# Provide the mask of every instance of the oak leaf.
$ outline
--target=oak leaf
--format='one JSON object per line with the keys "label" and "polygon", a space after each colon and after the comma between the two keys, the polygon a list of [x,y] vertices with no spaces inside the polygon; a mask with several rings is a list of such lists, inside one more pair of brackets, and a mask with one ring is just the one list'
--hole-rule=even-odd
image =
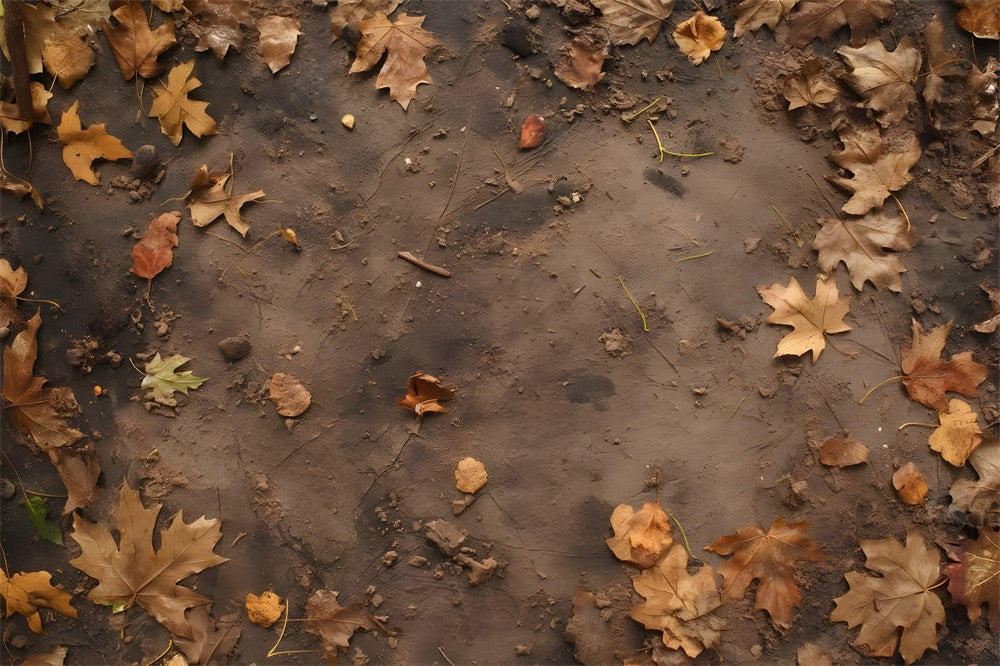
{"label": "oak leaf", "polygon": [[876,573],[878,577],[851,571],[844,574],[850,588],[847,593],[834,599],[835,607],[830,616],[831,622],[845,622],[852,628],[861,624],[861,630],[853,646],[868,657],[891,657],[898,649],[906,664],[913,663],[929,649],[937,650],[936,627],[945,623],[945,612],[941,600],[934,591],[940,579],[940,556],[916,531],[907,533],[905,547],[892,537],[880,540],[859,540],[866,557],[866,568]]}
{"label": "oak leaf", "polygon": [[814,363],[825,346],[825,335],[848,331],[852,328],[843,322],[843,317],[847,314],[851,297],[839,299],[835,281],[830,278],[817,278],[815,298],[809,300],[794,276],[787,287],[776,283],[768,287],[758,286],[757,289],[763,300],[775,310],[767,318],[767,322],[794,327],[793,331],[785,336],[778,344],[775,356],[790,355],[799,356],[811,350]]}
{"label": "oak leaf", "polygon": [[488,481],[488,477],[485,466],[482,462],[471,457],[466,457],[459,461],[454,472],[456,487],[459,491],[468,494],[473,494],[479,491]]}
{"label": "oak leaf", "polygon": [[150,280],[172,264],[173,254],[173,248],[178,246],[177,225],[180,220],[180,212],[172,211],[161,215],[151,220],[140,241],[136,243],[132,251],[133,264],[131,270],[136,276]]}
{"label": "oak leaf", "polygon": [[940,426],[929,436],[929,444],[932,449],[939,452],[946,461],[957,467],[963,466],[971,454],[982,441],[982,431],[977,422],[977,414],[973,412],[968,404],[958,399],[949,400],[948,411],[939,413]]}
{"label": "oak leaf", "polygon": [[835,467],[846,467],[869,462],[870,456],[870,449],[863,443],[858,440],[848,437],[835,436],[826,439],[821,446],[819,452],[820,461],[823,465]]}
{"label": "oak leaf", "polygon": [[265,195],[263,189],[233,197],[232,193],[233,185],[232,170],[213,174],[209,174],[207,165],[202,165],[196,173],[187,199],[193,224],[198,227],[207,226],[219,217],[223,215],[227,223],[244,237],[251,226],[241,214],[240,210],[245,203],[257,201]]}
{"label": "oak leaf", "polygon": [[859,46],[876,34],[880,23],[891,19],[894,13],[893,0],[801,0],[795,11],[786,17],[784,27],[781,31],[781,38],[792,46],[803,47],[816,38],[825,41],[830,39],[841,27],[849,26],[851,31],[851,45]]}
{"label": "oak leaf", "polygon": [[869,281],[878,289],[886,288],[899,293],[902,289],[900,274],[907,271],[894,253],[909,251],[917,242],[917,235],[910,230],[904,218],[891,216],[883,212],[876,212],[861,218],[838,219],[822,218],[818,221],[822,226],[811,247],[818,252],[818,265],[823,272],[831,272],[842,260],[847,266],[852,286],[862,292],[865,281]]}
{"label": "oak leaf", "polygon": [[765,25],[774,30],[779,21],[797,4],[800,0],[744,0],[733,9],[736,19],[734,30],[734,37],[738,37],[747,32],[754,31]]}
{"label": "oak leaf", "polygon": [[37,81],[31,81],[30,86],[32,101],[33,117],[29,119],[22,118],[16,104],[12,102],[0,102],[0,128],[5,132],[11,132],[15,134],[19,134],[29,129],[34,123],[51,124],[51,119],[47,107],[48,100],[54,95]]}
{"label": "oak leaf", "polygon": [[201,82],[192,75],[194,59],[176,66],[168,74],[167,85],[161,88],[153,88],[153,102],[148,117],[158,117],[162,132],[169,137],[173,145],[179,145],[183,135],[184,125],[198,138],[218,133],[216,123],[207,112],[208,102],[193,100],[188,97],[190,92],[201,86]]}
{"label": "oak leaf", "polygon": [[600,23],[607,28],[612,42],[617,45],[634,45],[643,39],[653,41],[659,33],[661,25],[671,14],[675,0],[592,0],[592,4],[601,11]]}
{"label": "oak leaf", "polygon": [[187,396],[188,389],[197,389],[208,379],[195,376],[192,371],[188,370],[177,373],[176,369],[188,362],[189,358],[176,354],[163,359],[158,352],[144,367],[145,375],[142,381],[141,388],[149,390],[148,398],[165,405],[176,406],[176,400],[172,397],[174,392],[180,392]]}
{"label": "oak leaf", "polygon": [[0,327],[9,329],[13,326],[20,326],[23,320],[17,307],[17,297],[27,288],[28,275],[23,267],[14,270],[8,260],[0,257]]}
{"label": "oak leaf", "polygon": [[1000,510],[1000,439],[994,437],[987,439],[973,451],[968,460],[978,475],[978,480],[958,479],[952,485],[949,492],[952,498],[952,508],[968,512],[972,523],[981,525],[985,523],[988,516]]}
{"label": "oak leaf", "polygon": [[605,60],[608,55],[608,40],[603,31],[590,30],[581,32],[573,36],[568,45],[563,48],[563,54],[555,69],[555,74],[558,79],[571,88],[586,90],[590,90],[606,75],[602,70]]}
{"label": "oak leaf", "polygon": [[166,65],[158,62],[157,58],[176,44],[173,20],[168,18],[162,25],[152,30],[141,4],[135,0],[126,0],[114,9],[112,16],[117,20],[117,24],[104,23],[102,28],[111,46],[119,67],[125,80],[131,80],[137,73],[144,78],[151,78],[162,72]]}
{"label": "oak leaf", "polygon": [[335,41],[340,37],[347,26],[356,26],[361,21],[379,14],[389,16],[403,0],[338,0],[337,4],[331,13],[331,29],[332,37],[331,41]]}
{"label": "oak leaf", "polygon": [[1000,4],[995,0],[960,0],[961,8],[958,13],[957,18],[958,24],[964,29],[979,38],[992,39],[1000,39]]}
{"label": "oak leaf", "polygon": [[608,546],[619,560],[647,569],[653,566],[663,553],[667,551],[673,542],[668,516],[656,501],[644,503],[639,511],[635,511],[627,504],[620,504],[613,511],[610,520],[614,535],[605,541]]}
{"label": "oak leaf", "polygon": [[995,331],[1000,324],[1000,289],[982,284],[979,286],[987,294],[991,307],[991,311],[987,318],[973,326],[973,329],[982,333],[991,333]]}
{"label": "oak leaf", "polygon": [[17,573],[10,577],[0,568],[0,595],[4,599],[6,607],[5,617],[8,618],[16,612],[25,617],[31,630],[35,633],[44,633],[38,608],[50,608],[67,617],[78,618],[77,610],[71,605],[72,594],[51,585],[51,574],[43,571]]}
{"label": "oak leaf", "polygon": [[264,627],[270,627],[279,619],[286,609],[286,605],[281,603],[281,598],[272,591],[266,590],[259,596],[252,593],[247,593],[245,603],[248,619],[255,624]]}
{"label": "oak leaf", "polygon": [[1000,629],[1000,530],[985,526],[979,528],[979,536],[975,541],[965,540],[956,547],[949,550],[948,555],[955,562],[946,567],[945,574],[949,579],[948,589],[954,603],[965,606],[970,622],[976,622],[981,615],[983,604],[987,604],[989,625],[995,631]]}
{"label": "oak leaf", "polygon": [[787,523],[780,515],[766,532],[756,525],[742,526],[736,533],[722,537],[705,548],[724,556],[733,555],[717,571],[723,575],[722,596],[723,601],[741,599],[752,580],[758,580],[755,609],[767,611],[774,627],[787,628],[791,625],[793,609],[801,605],[801,595],[794,581],[794,562],[799,561],[821,561],[827,558],[815,542],[805,535],[805,528],[809,526],[808,522]]}
{"label": "oak leaf", "polygon": [[222,60],[231,48],[241,51],[245,41],[245,37],[242,27],[252,26],[251,5],[250,0],[185,0],[184,7],[190,12],[189,29],[199,39],[194,49],[199,52],[211,49],[218,60]]}
{"label": "oak leaf", "polygon": [[154,549],[153,538],[161,505],[155,503],[145,508],[137,491],[123,483],[118,509],[112,521],[112,527],[118,534],[117,542],[108,528],[75,515],[72,536],[81,548],[81,556],[69,561],[71,565],[98,580],[99,584],[87,596],[94,603],[111,606],[116,613],[137,604],[173,634],[182,639],[194,639],[195,630],[186,615],[189,609],[210,605],[211,599],[177,584],[181,579],[229,560],[212,552],[222,535],[218,518],[210,520],[203,516],[190,523],[184,523],[182,510],[159,535],[159,550]]}
{"label": "oak leaf", "polygon": [[901,365],[904,376],[901,380],[911,399],[924,405],[942,411],[947,410],[948,404],[945,392],[952,391],[974,399],[980,395],[976,387],[987,377],[987,367],[972,359],[972,352],[966,351],[952,356],[950,360],[944,361],[940,358],[948,335],[953,325],[952,321],[928,331],[913,318],[912,345],[901,350]]}
{"label": "oak leaf", "polygon": [[97,159],[117,160],[132,157],[132,153],[116,138],[108,134],[104,124],[95,124],[84,130],[78,113],[79,99],[63,114],[57,130],[59,142],[63,144],[63,161],[70,169],[76,179],[95,185],[99,184],[99,176],[92,167],[93,161]]}
{"label": "oak leaf", "polygon": [[839,152],[829,153],[828,158],[840,167],[852,173],[854,177],[848,178],[828,175],[827,179],[836,186],[852,193],[851,199],[842,207],[843,211],[853,215],[864,215],[873,209],[881,207],[886,198],[893,192],[900,189],[912,180],[913,176],[909,171],[917,162],[921,154],[919,141],[911,131],[904,132],[892,146],[888,146],[876,128],[858,128],[848,125],[837,130],[844,148]]}
{"label": "oak leaf", "polygon": [[837,89],[832,80],[823,71],[822,59],[812,58],[803,64],[799,71],[786,79],[782,94],[789,103],[788,111],[808,106],[823,108],[837,98]]}
{"label": "oak leaf", "polygon": [[913,506],[924,504],[929,487],[924,477],[915,464],[911,462],[907,462],[894,472],[892,479],[893,485],[900,500],[905,504]]}
{"label": "oak leaf", "polygon": [[272,73],[276,73],[289,64],[296,47],[298,38],[301,33],[301,23],[298,18],[274,15],[267,15],[258,20],[257,27],[260,34],[259,43],[260,55]]}
{"label": "oak leaf", "polygon": [[389,88],[390,98],[400,104],[405,110],[416,94],[417,86],[423,83],[431,83],[432,79],[424,59],[428,52],[439,43],[432,33],[422,28],[424,16],[412,16],[402,13],[394,24],[383,14],[377,14],[371,18],[363,20],[358,24],[362,37],[356,48],[355,59],[348,73],[352,74],[366,71],[376,66],[385,53],[386,58],[375,83],[376,89]]}
{"label": "oak leaf", "polygon": [[922,56],[909,35],[899,41],[894,51],[887,51],[879,37],[873,38],[859,48],[842,46],[836,50],[850,70],[841,76],[864,100],[862,106],[877,112],[880,124],[887,126],[895,124],[905,116],[909,107],[916,102],[916,92],[913,85],[920,73]]}
{"label": "oak leaf", "polygon": [[291,375],[284,373],[275,373],[269,383],[269,397],[275,404],[280,415],[287,417],[297,417],[306,411],[311,403],[311,394],[299,380]]}
{"label": "oak leaf", "polygon": [[726,29],[718,18],[709,15],[700,10],[688,19],[677,25],[673,33],[674,38],[682,53],[686,55],[691,63],[696,65],[701,63],[710,56],[712,51],[720,50],[725,40]]}
{"label": "oak leaf", "polygon": [[712,612],[722,604],[715,581],[715,575],[710,566],[704,564],[692,575],[687,571],[688,552],[681,544],[676,544],[657,562],[655,567],[646,570],[633,580],[634,589],[646,600],[630,610],[630,616],[650,630],[661,631],[664,645],[671,649],[682,649],[691,659],[720,643],[724,621]]}
{"label": "oak leaf", "polygon": [[339,664],[339,651],[348,651],[350,639],[356,631],[374,631],[380,629],[387,631],[386,627],[372,616],[364,603],[357,602],[344,607],[338,601],[338,592],[324,589],[315,591],[308,599],[306,605],[306,631],[318,635],[322,643],[324,655],[328,664]]}
{"label": "oak leaf", "polygon": [[450,400],[455,396],[455,390],[440,385],[440,380],[423,372],[418,372],[408,378],[407,392],[405,396],[397,401],[397,405],[413,411],[419,416],[433,412],[447,412],[446,408],[439,404],[438,400]]}

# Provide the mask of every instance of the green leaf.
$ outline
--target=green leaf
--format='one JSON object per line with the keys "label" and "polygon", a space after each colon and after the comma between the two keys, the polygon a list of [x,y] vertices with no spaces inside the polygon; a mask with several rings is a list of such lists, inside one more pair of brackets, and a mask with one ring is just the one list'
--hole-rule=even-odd
{"label": "green leaf", "polygon": [[38,496],[30,496],[25,503],[30,520],[36,530],[43,539],[58,545],[63,545],[63,540],[62,531],[59,525],[54,521],[48,519],[48,511],[47,502],[45,498]]}
{"label": "green leaf", "polygon": [[163,360],[158,352],[153,359],[145,366],[146,376],[143,380],[141,386],[150,390],[149,397],[161,403],[173,406],[177,403],[172,397],[174,392],[179,391],[186,395],[189,389],[198,389],[207,378],[196,377],[190,370],[179,372],[175,370],[191,359],[175,354]]}

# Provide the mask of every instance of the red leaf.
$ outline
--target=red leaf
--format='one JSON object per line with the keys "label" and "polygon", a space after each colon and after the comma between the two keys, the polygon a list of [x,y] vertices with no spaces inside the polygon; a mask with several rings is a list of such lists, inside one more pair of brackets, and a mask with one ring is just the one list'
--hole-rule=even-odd
{"label": "red leaf", "polygon": [[131,271],[136,275],[150,280],[172,264],[173,254],[173,248],[178,246],[179,240],[176,232],[180,216],[180,212],[174,211],[159,216],[151,221],[143,237],[135,246],[132,252],[133,264]]}

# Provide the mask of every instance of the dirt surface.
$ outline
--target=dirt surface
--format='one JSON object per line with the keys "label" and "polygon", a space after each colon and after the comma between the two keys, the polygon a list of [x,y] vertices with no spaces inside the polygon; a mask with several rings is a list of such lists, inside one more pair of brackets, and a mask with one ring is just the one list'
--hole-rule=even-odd
{"label": "dirt surface", "polygon": [[[74,390],[84,412],[77,423],[93,437],[103,472],[101,497],[81,514],[106,523],[123,480],[165,504],[164,515],[220,517],[224,536],[215,551],[231,560],[196,577],[197,590],[213,598],[215,616],[240,612],[246,593],[271,588],[290,602],[290,618],[305,617],[305,599],[317,588],[337,590],[342,601],[382,600],[375,609],[399,634],[356,634],[351,645],[375,664],[574,663],[573,648],[563,637],[577,588],[607,596],[630,649],[641,651],[646,632],[625,614],[636,601],[625,568],[604,544],[613,507],[650,500],[658,468],[661,501],[682,524],[695,555],[716,567],[723,560],[701,548],[747,523],[802,519],[830,559],[798,567],[804,601],[789,631],[779,634],[748,598],[722,607],[726,638],[698,663],[791,663],[803,642],[819,643],[839,664],[870,661],[850,647],[858,631],[828,621],[833,598],[847,591],[843,573],[863,563],[857,539],[902,537],[910,527],[943,544],[963,523],[948,507],[950,483],[972,471],[953,468],[927,447],[927,429],[896,426],[935,418],[894,383],[857,402],[870,387],[899,372],[899,345],[909,343],[912,316],[928,327],[955,320],[946,353],[968,350],[995,369],[997,338],[970,330],[990,309],[979,284],[997,280],[996,262],[982,252],[997,245],[997,217],[988,209],[981,173],[966,168],[993,145],[969,133],[937,134],[914,107],[913,120],[925,151],[900,199],[922,241],[904,257],[903,292],[852,290],[843,266],[834,272],[841,294],[854,293],[848,324],[814,364],[808,356],[772,358],[785,329],[763,322],[771,311],[754,288],[797,278],[811,295],[817,264],[811,245],[817,226],[847,199],[823,180],[834,168],[825,156],[839,146],[831,123],[856,100],[842,89],[842,109],[788,114],[779,78],[804,56],[777,43],[767,29],[732,40],[700,67],[691,65],[668,37],[614,50],[594,93],[568,89],[554,76],[567,21],[554,5],[542,4],[538,20],[525,19],[526,3],[408,2],[443,44],[428,60],[434,83],[421,86],[406,112],[373,85],[377,74],[347,75],[352,53],[342,40],[330,45],[327,3],[301,3],[302,36],[290,67],[272,76],[250,44],[221,63],[186,39],[163,60],[175,64],[192,58],[221,135],[199,140],[187,133],[176,149],[145,114],[150,95],[125,82],[100,36],[96,68],[69,91],[54,88],[52,119],[79,98],[85,123],[102,122],[130,148],[154,144],[165,171],[159,182],[132,183],[128,162],[99,162],[100,187],[74,182],[46,128],[32,130],[30,171],[26,134],[6,141],[4,164],[42,190],[48,211],[3,195],[3,255],[29,271],[29,296],[59,301],[61,311],[43,305],[38,374]],[[3,503],[3,545],[11,571],[46,569],[75,596],[79,622],[46,614],[46,635],[30,634],[19,616],[5,623],[6,660],[68,645],[68,663],[149,663],[167,647],[169,634],[138,607],[118,617],[84,599],[95,581],[66,564],[79,550],[71,538],[64,549],[38,539],[17,496]],[[265,201],[243,208],[252,228],[245,241],[221,222],[196,230],[182,200],[199,165],[225,170],[232,154],[237,191],[265,190]],[[146,411],[133,365],[156,352],[182,354],[207,382],[173,410]],[[244,616],[241,640],[224,662],[308,664],[321,661],[318,639],[290,621],[279,650],[310,650],[266,658],[280,630],[253,626]],[[147,284],[129,273],[131,249],[151,218],[174,208],[184,213],[173,266]],[[987,625],[951,608],[931,663],[991,663],[999,657]],[[62,493],[56,471],[4,422],[4,478],[41,492]],[[896,1],[896,18],[882,35],[914,33],[939,13],[955,50],[973,58],[952,3]],[[493,576],[472,587],[464,568],[425,537],[425,524],[444,519],[465,534],[471,557],[499,563]],[[396,406],[410,375],[421,369],[457,390],[446,414],[415,415]],[[871,447],[871,463],[838,471],[820,466],[814,447],[842,430]],[[278,416],[265,387],[276,371],[297,376],[313,395],[310,410],[293,419]],[[931,485],[926,506],[906,507],[894,495],[890,474],[904,462],[915,461]],[[471,502],[454,488],[454,465],[467,455],[484,462],[490,480]],[[657,98],[667,101],[656,127],[669,150],[713,156],[657,160],[656,142],[644,117],[620,119]],[[519,125],[530,112],[546,116],[549,136],[539,149],[518,150]],[[972,403],[987,424],[997,422],[997,378],[991,374]],[[534,47],[522,58],[500,43],[504,25],[522,26]],[[452,273],[444,279],[397,258],[405,250]],[[281,226],[295,229],[302,251],[272,233]],[[980,66],[997,43],[975,41]],[[810,47],[830,60],[839,41]],[[690,2],[677,2],[677,21],[694,11]],[[354,132],[340,125],[346,112],[357,117]],[[619,277],[644,313],[647,332]],[[731,30],[731,10],[717,12]]]}

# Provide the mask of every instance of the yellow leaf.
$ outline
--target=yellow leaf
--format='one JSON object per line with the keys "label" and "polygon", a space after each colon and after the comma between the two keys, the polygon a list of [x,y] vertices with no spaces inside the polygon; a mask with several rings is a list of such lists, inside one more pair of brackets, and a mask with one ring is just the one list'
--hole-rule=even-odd
{"label": "yellow leaf", "polygon": [[278,595],[271,591],[265,591],[259,596],[252,593],[247,593],[245,604],[248,617],[253,623],[263,627],[269,627],[277,621],[285,610],[285,606]]}
{"label": "yellow leaf", "polygon": [[40,571],[27,573],[21,572],[8,577],[5,571],[0,570],[0,595],[4,598],[6,605],[6,618],[17,612],[27,619],[30,629],[36,633],[44,633],[41,618],[37,609],[44,607],[52,609],[67,617],[78,618],[77,611],[70,603],[72,596],[69,592],[52,586],[50,582],[51,576],[48,572]]}
{"label": "yellow leaf", "polygon": [[691,63],[696,65],[701,63],[710,56],[711,52],[720,49],[725,41],[726,29],[718,18],[706,14],[699,10],[692,17],[681,23],[675,29],[673,35],[676,42],[681,51],[686,55]]}
{"label": "yellow leaf", "polygon": [[184,125],[198,138],[218,133],[215,120],[208,115],[206,109],[210,103],[189,99],[188,94],[200,86],[201,82],[192,75],[194,59],[173,68],[168,75],[167,85],[160,89],[154,88],[153,93],[154,98],[149,117],[158,117],[164,134],[168,136],[174,145],[179,145],[182,138]]}
{"label": "yellow leaf", "polygon": [[618,505],[612,513],[610,520],[614,535],[605,542],[618,559],[642,568],[650,568],[673,542],[668,516],[656,501],[643,504],[639,511],[635,511],[627,504]]}
{"label": "yellow leaf", "polygon": [[828,278],[817,279],[815,299],[808,299],[796,279],[792,277],[787,288],[777,283],[767,287],[757,287],[762,299],[775,310],[766,320],[771,323],[792,326],[793,330],[779,342],[775,356],[790,355],[801,355],[811,350],[814,363],[825,346],[825,335],[852,330],[842,320],[847,313],[851,297],[839,299],[835,280]]}
{"label": "yellow leaf", "polygon": [[957,467],[964,466],[970,455],[982,441],[982,431],[977,423],[977,414],[971,410],[970,406],[962,400],[953,399],[948,402],[948,411],[939,413],[940,426],[930,435],[929,444],[932,449],[941,453],[943,458],[948,462]]}
{"label": "yellow leaf", "polygon": [[104,124],[95,124],[83,130],[78,112],[79,99],[63,114],[60,124],[57,129],[59,141],[63,144],[63,160],[77,179],[97,186],[100,176],[92,169],[92,162],[96,159],[118,160],[132,157],[132,153],[116,138],[108,134]]}

